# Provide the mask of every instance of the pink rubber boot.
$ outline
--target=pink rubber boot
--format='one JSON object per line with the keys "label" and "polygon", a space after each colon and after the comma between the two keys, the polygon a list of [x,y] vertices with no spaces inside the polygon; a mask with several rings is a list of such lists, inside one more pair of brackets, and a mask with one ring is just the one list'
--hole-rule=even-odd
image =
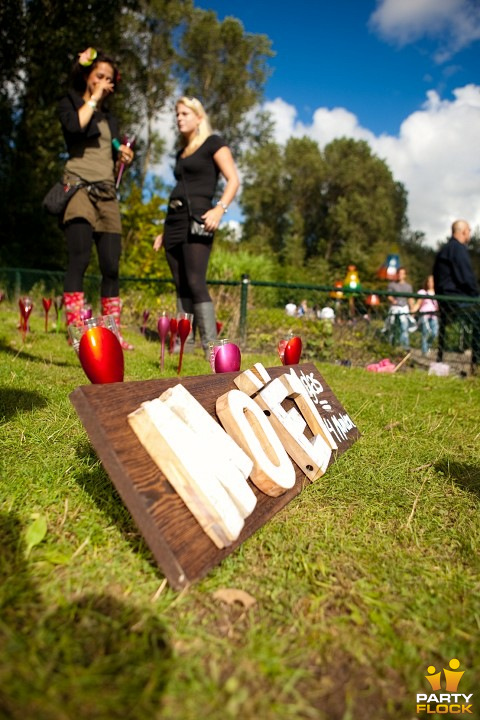
{"label": "pink rubber boot", "polygon": [[121,308],[122,306],[120,297],[118,297],[101,298],[102,315],[112,315],[116,322],[121,345],[123,350],[133,350],[134,346],[126,341],[123,337],[120,330],[120,324]]}
{"label": "pink rubber boot", "polygon": [[66,315],[67,326],[72,325],[81,326],[83,323],[81,317],[81,312],[84,306],[84,292],[64,292],[63,296]]}

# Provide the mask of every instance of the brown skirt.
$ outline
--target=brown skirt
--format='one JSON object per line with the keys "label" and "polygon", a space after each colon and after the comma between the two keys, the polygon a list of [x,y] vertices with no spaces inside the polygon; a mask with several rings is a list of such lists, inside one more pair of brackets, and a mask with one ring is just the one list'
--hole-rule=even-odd
{"label": "brown skirt", "polygon": [[[119,204],[117,199],[101,200],[92,201],[86,188],[80,188],[73,196],[67,206],[63,218],[63,224],[79,218],[87,221],[92,227],[95,232],[121,234],[122,229],[121,224]],[[64,180],[68,179],[67,175]]]}

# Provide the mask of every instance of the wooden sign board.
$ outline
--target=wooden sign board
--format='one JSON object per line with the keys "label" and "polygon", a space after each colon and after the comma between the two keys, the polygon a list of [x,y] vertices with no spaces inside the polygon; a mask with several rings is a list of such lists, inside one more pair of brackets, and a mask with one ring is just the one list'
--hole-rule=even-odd
{"label": "wooden sign board", "polygon": [[[238,539],[226,548],[219,549],[206,534],[139,440],[129,423],[128,416],[146,402],[159,397],[165,390],[179,384],[186,388],[211,416],[217,420],[215,409],[218,398],[236,387],[234,381],[241,373],[227,373],[199,376],[80,386],[70,394],[70,399],[85,427],[92,445],[170,584],[176,589],[180,589],[205,575],[311,483],[295,462],[295,485],[277,498],[268,496],[252,485],[257,501],[255,509],[245,520],[245,524]],[[332,454],[329,465],[355,442],[359,435],[358,430],[324,379],[313,364],[307,363],[302,365],[267,368],[272,380],[292,370],[299,376],[338,447]],[[283,403],[287,411],[293,407],[293,401],[287,398]],[[307,438],[313,436],[307,425],[305,433]]]}

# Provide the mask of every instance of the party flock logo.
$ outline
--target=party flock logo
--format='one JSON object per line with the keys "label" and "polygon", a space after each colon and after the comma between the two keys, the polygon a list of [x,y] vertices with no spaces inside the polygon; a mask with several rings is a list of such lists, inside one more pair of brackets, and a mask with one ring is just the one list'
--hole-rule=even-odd
{"label": "party flock logo", "polygon": [[429,674],[425,676],[433,692],[429,693],[418,693],[416,696],[417,701],[416,708],[416,714],[426,712],[427,715],[434,714],[444,715],[449,714],[462,714],[473,715],[473,706],[470,701],[474,693],[466,694],[458,692],[460,682],[465,671],[459,670],[460,662],[458,659],[454,658],[449,661],[449,669],[443,668],[445,691],[442,688],[442,671],[436,671],[435,666],[430,666],[426,669]]}

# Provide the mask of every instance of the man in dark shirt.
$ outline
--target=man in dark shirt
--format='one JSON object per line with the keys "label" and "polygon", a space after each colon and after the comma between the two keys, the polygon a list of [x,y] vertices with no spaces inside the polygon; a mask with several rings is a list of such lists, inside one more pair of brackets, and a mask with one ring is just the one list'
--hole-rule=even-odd
{"label": "man in dark shirt", "polygon": [[[442,246],[436,256],[433,270],[435,293],[441,295],[479,297],[479,289],[467,247],[470,237],[470,226],[465,220],[456,220],[452,225],[452,235],[446,244]],[[440,324],[439,343],[437,360],[442,361],[446,322],[454,316],[472,327],[472,373],[476,372],[478,361],[480,357],[480,304],[456,302],[452,296],[452,302],[440,302]]]}
{"label": "man in dark shirt", "polygon": [[450,295],[478,296],[479,292],[467,246],[470,239],[470,228],[467,222],[463,220],[456,220],[452,226],[452,235],[448,242],[441,248],[436,257],[433,271],[435,284],[435,292],[439,294]]}

